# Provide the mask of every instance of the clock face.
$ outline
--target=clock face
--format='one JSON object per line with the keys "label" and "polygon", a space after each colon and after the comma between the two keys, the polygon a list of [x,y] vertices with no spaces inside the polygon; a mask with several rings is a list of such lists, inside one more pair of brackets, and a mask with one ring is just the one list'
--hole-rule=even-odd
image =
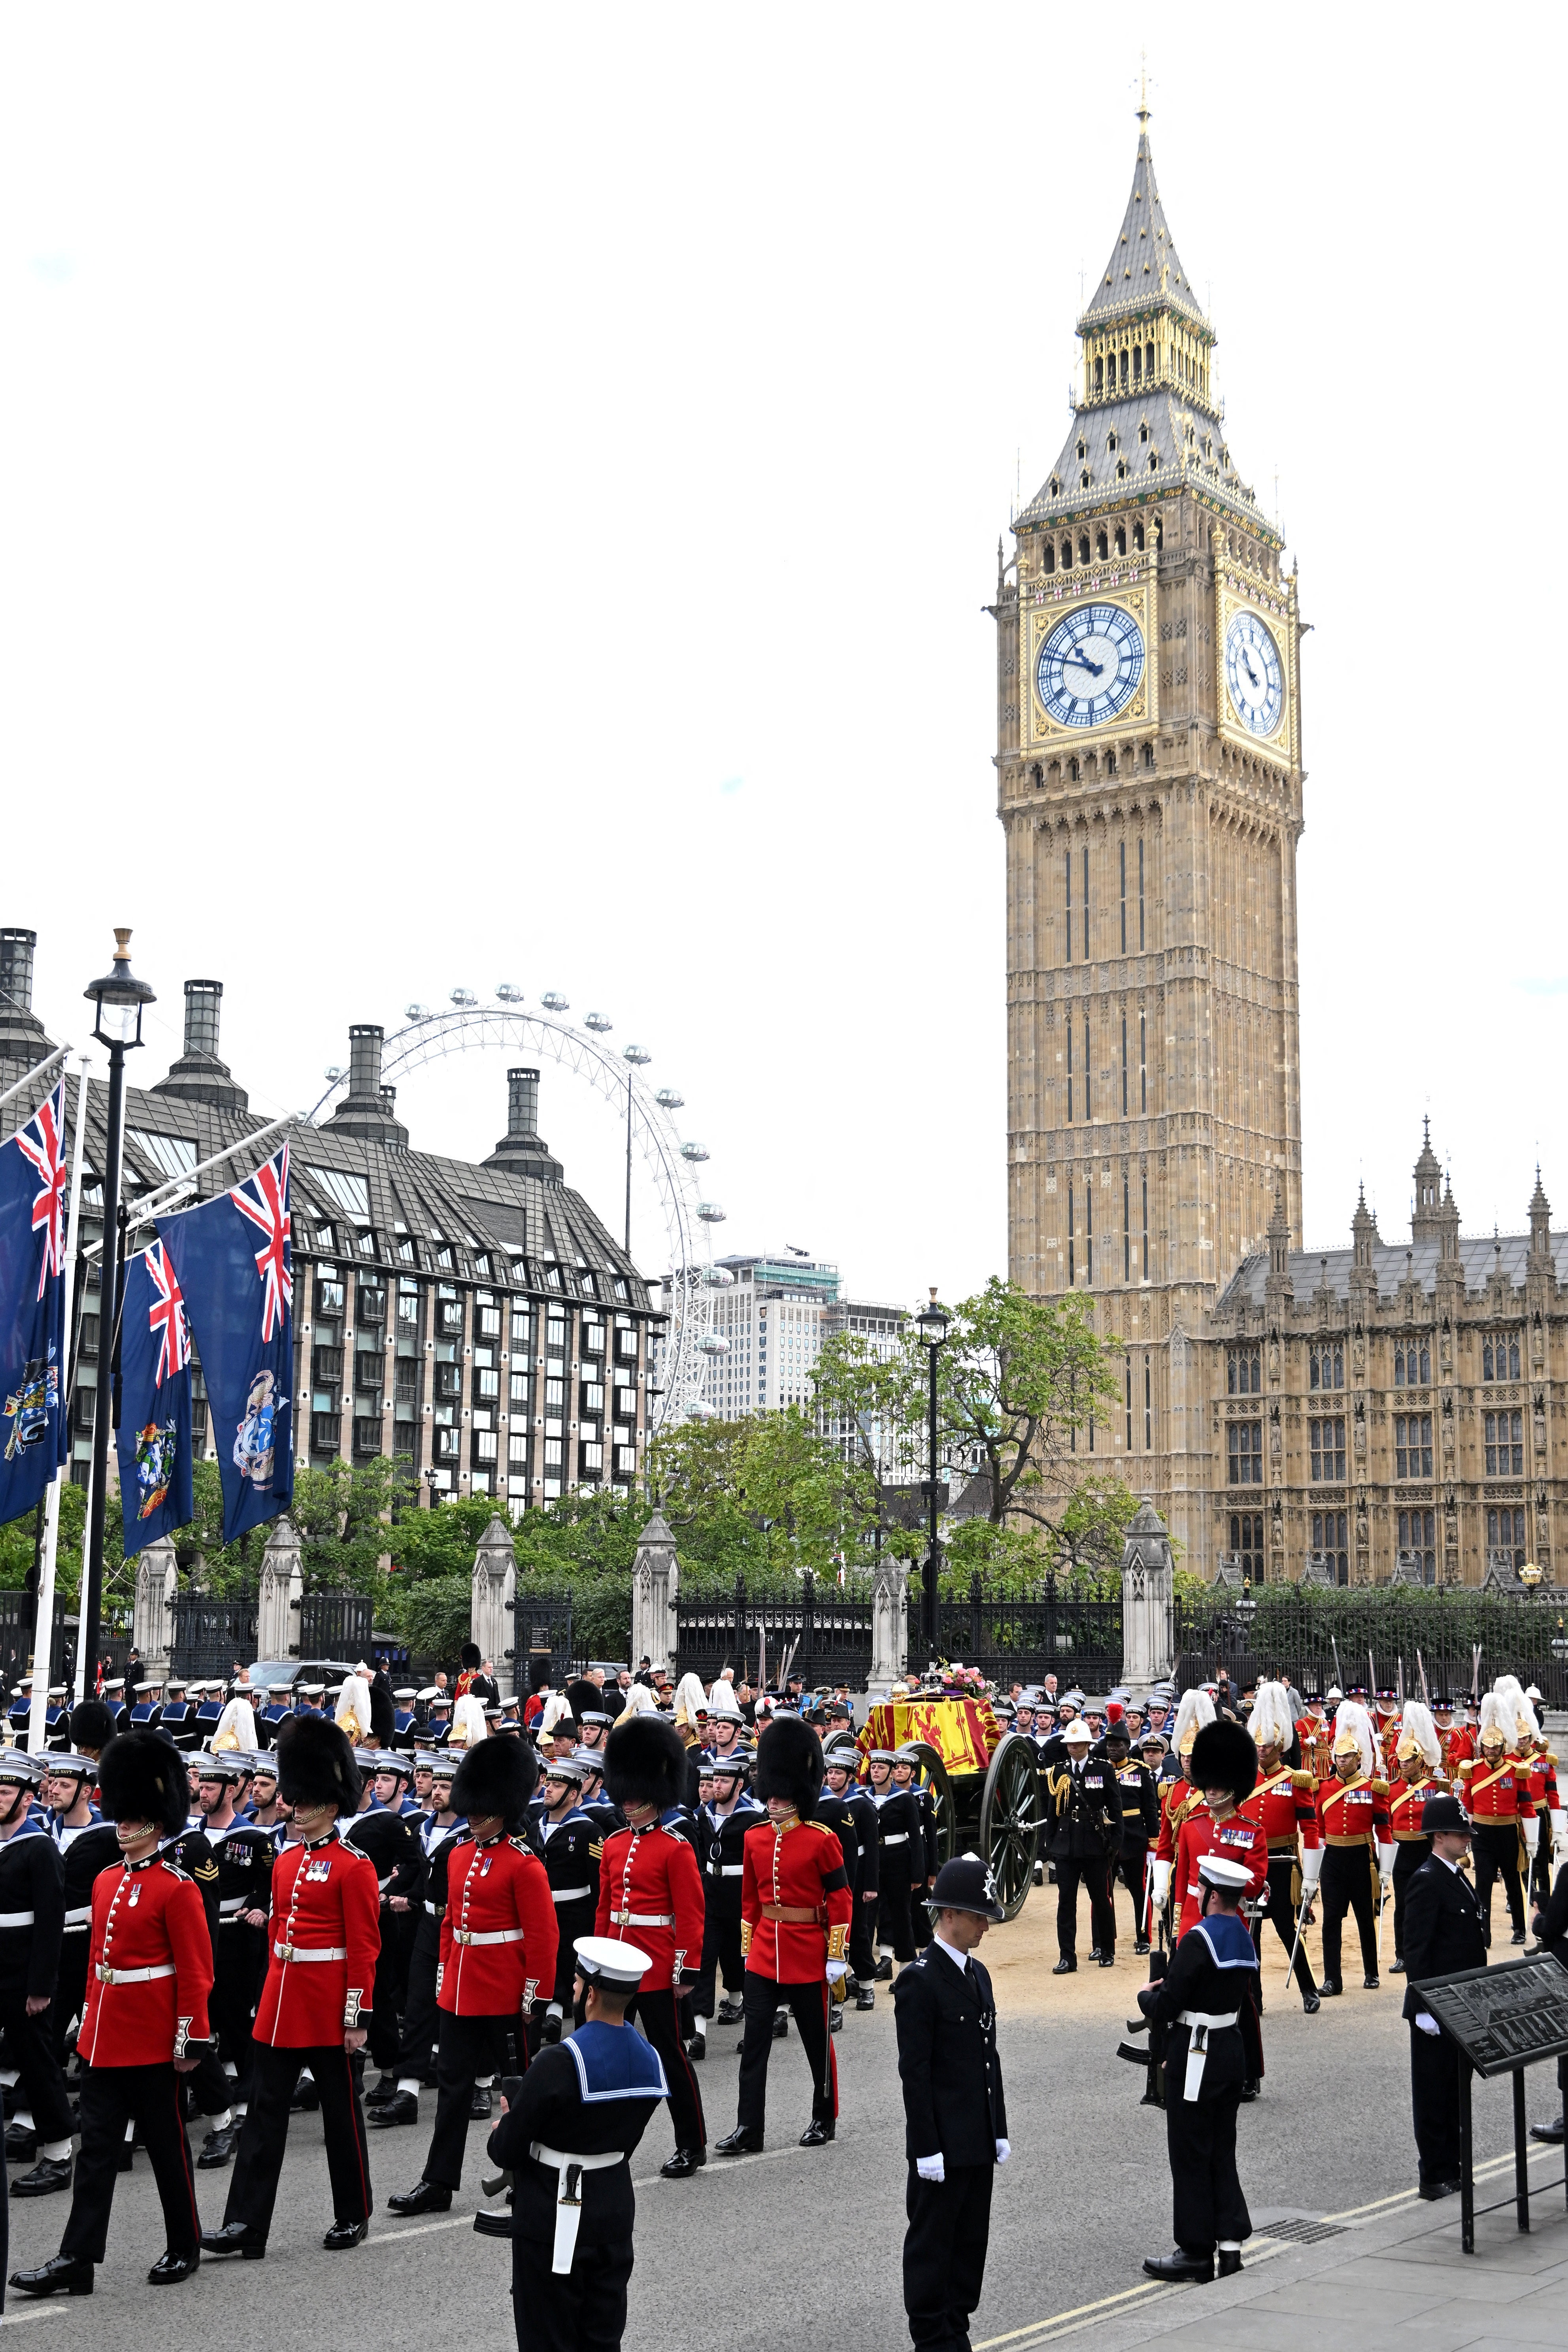
{"label": "clock face", "polygon": [[1282,667],[1276,641],[1267,625],[1251,612],[1237,613],[1226,630],[1225,654],[1226,684],[1233,709],[1248,730],[1258,737],[1271,737],[1279,727],[1283,703]]}
{"label": "clock face", "polygon": [[1050,633],[1038,652],[1036,686],[1046,712],[1058,725],[1080,728],[1100,725],[1118,715],[1130,701],[1142,677],[1145,657],[1142,634],[1133,617],[1119,604],[1091,603],[1067,615]]}

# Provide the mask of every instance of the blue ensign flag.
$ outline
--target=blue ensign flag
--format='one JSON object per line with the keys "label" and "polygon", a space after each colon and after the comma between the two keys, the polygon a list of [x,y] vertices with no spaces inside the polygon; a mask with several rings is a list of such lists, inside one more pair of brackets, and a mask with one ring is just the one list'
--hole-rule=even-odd
{"label": "blue ensign flag", "polygon": [[0,1148],[0,1524],[36,1507],[68,1454],[68,1434],[61,1349],[64,1297],[65,1198],[68,1178],[65,1149],[65,1088],[62,1081],[26,1124]]}
{"label": "blue ensign flag", "polygon": [[157,1218],[157,1228],[186,1307],[212,1413],[224,1501],[223,1539],[226,1542],[277,1516],[292,1500],[292,1291],[288,1145],[249,1177],[219,1197],[195,1209]]}
{"label": "blue ensign flag", "polygon": [[160,1537],[188,1524],[193,1517],[191,1348],[184,1300],[175,1273],[162,1241],[156,1241],[126,1265],[121,1320],[121,1399],[117,1438],[125,1554],[132,1555]]}

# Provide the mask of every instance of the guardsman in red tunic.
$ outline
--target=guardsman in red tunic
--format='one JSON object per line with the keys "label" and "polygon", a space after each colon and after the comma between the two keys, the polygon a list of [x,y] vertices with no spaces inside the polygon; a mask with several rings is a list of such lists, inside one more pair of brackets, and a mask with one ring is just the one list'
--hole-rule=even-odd
{"label": "guardsman in red tunic", "polygon": [[1153,1913],[1163,1916],[1167,1910],[1178,1836],[1184,1819],[1203,1805],[1202,1791],[1193,1782],[1190,1766],[1193,1748],[1199,1729],[1215,1720],[1214,1704],[1205,1692],[1194,1689],[1183,1694],[1171,1738],[1182,1768],[1182,1777],[1161,1781],[1161,1822],[1155,1847],[1152,1878],[1152,1906]]}
{"label": "guardsman in red tunic", "polygon": [[665,2178],[687,2179],[706,2162],[706,2126],[697,2081],[679,2031],[679,2003],[700,1976],[704,1925],[703,1889],[693,1846],[686,1837],[663,1825],[661,1816],[682,1805],[688,1774],[686,1747],[672,1724],[652,1713],[630,1717],[612,1729],[604,1749],[606,1794],[621,1808],[629,1827],[605,1839],[601,1858],[595,1935],[630,1940],[648,1954],[650,1962],[633,2004],[646,2037],[663,2061],[676,2138],[676,2150],[660,2168]]}
{"label": "guardsman in red tunic", "polygon": [[1291,1768],[1285,1760],[1293,1730],[1286,1685],[1267,1680],[1259,1684],[1248,1726],[1258,1752],[1258,1780],[1245,1811],[1260,1823],[1268,1846],[1267,1913],[1253,1921],[1253,1939],[1261,1962],[1264,1916],[1272,1920],[1288,1953],[1295,1951],[1294,1972],[1306,2013],[1315,2013],[1321,2005],[1305,1949],[1296,1932],[1298,1911],[1306,1885],[1303,1857],[1321,1845],[1310,1772]]}
{"label": "guardsman in red tunic", "polygon": [[1360,1937],[1365,1989],[1376,1989],[1379,1979],[1373,1890],[1381,1879],[1391,1883],[1394,1852],[1389,1832],[1387,1783],[1375,1773],[1375,1744],[1369,1716],[1359,1701],[1343,1700],[1336,1712],[1334,1743],[1335,1775],[1319,1781],[1315,1797],[1324,1851],[1321,1877],[1324,1977],[1320,1990],[1325,1998],[1342,1994],[1342,1930],[1347,1909],[1354,1912]]}
{"label": "guardsman in red tunic", "polygon": [[823,1756],[816,1732],[798,1718],[782,1716],[770,1722],[758,1743],[755,1793],[767,1803],[768,1821],[747,1831],[742,1846],[742,1932],[744,1960],[744,2028],[741,2055],[737,2127],[717,2144],[718,2154],[734,2156],[761,2150],[763,2145],[766,2080],[776,2012],[782,2000],[793,2010],[813,2077],[812,2118],[799,2145],[817,2147],[835,2138],[838,2093],[829,2021],[830,1985],[840,1985],[847,1972],[846,1947],[854,1908],[853,1894],[837,1835],[812,1816],[823,1783]]}
{"label": "guardsman in red tunic", "polygon": [[1538,1843],[1532,1853],[1531,1877],[1535,1903],[1543,1909],[1550,1896],[1555,1867],[1560,1870],[1568,1855],[1568,1832],[1558,1784],[1555,1755],[1542,1731],[1538,1706],[1527,1692],[1520,1704],[1517,1750],[1529,1773],[1530,1792],[1538,1825]]}
{"label": "guardsman in red tunic", "polygon": [[1301,1767],[1314,1781],[1331,1773],[1332,1734],[1325,1712],[1325,1703],[1321,1693],[1314,1688],[1307,1692],[1304,1702],[1305,1713],[1294,1725],[1300,1747]]}
{"label": "guardsman in red tunic", "polygon": [[1373,1726],[1381,1777],[1391,1783],[1396,1776],[1396,1749],[1401,1732],[1401,1702],[1396,1689],[1385,1688],[1377,1692]]}
{"label": "guardsman in red tunic", "polygon": [[99,1801],[116,1826],[122,1864],[100,1871],[92,1885],[87,1994],[79,2036],[81,2137],[71,2209],[58,2255],[34,2270],[14,2273],[10,2284],[33,2295],[92,2294],[95,2264],[103,2261],[114,2185],[129,2124],[134,2121],[153,2165],[164,2218],[167,2250],[147,2274],[150,2284],[178,2284],[198,2268],[200,2229],[178,2074],[193,2071],[210,2037],[206,2001],[214,1980],[211,1944],[201,1892],[163,1849],[185,1829],[187,1792],[184,1761],[164,1738],[138,1730],[110,1740],[99,1763]]}
{"label": "guardsman in red tunic", "polygon": [[1516,1708],[1494,1690],[1480,1699],[1479,1755],[1459,1763],[1457,1790],[1472,1822],[1477,1894],[1489,1935],[1491,1891],[1496,1879],[1501,1875],[1512,1924],[1512,1943],[1525,1942],[1523,1890],[1520,1859],[1526,1842],[1524,1823],[1535,1824],[1535,1807],[1531,1795],[1529,1769],[1511,1749],[1517,1732]]}
{"label": "guardsman in red tunic", "polygon": [[463,2155],[478,2079],[506,2072],[507,2033],[515,2035],[520,2068],[527,2065],[527,2024],[536,1993],[554,1988],[559,1933],[548,1873],[522,1833],[538,1771],[535,1752],[515,1738],[483,1738],[466,1754],[452,1785],[451,1805],[467,1822],[467,1831],[449,1849],[437,1978],[437,2108],[434,2134],[419,2183],[388,2200],[388,2210],[404,2216],[447,2210],[461,2181]]}
{"label": "guardsman in red tunic", "polygon": [[1203,1726],[1195,1737],[1189,1761],[1194,1783],[1203,1793],[1204,1804],[1188,1811],[1178,1832],[1171,1892],[1177,1942],[1202,1916],[1204,1892],[1197,1867],[1205,1853],[1215,1853],[1247,1868],[1247,1900],[1256,1900],[1268,1882],[1268,1843],[1263,1831],[1246,1803],[1256,1783],[1258,1753],[1250,1734],[1227,1717]]}
{"label": "guardsman in red tunic", "polygon": [[265,2253],[287,2138],[289,2106],[302,2068],[309,2066],[320,2096],[335,2221],[321,2242],[329,2252],[357,2246],[366,2236],[372,2206],[363,2118],[351,2060],[365,2043],[379,1945],[379,1891],[374,1865],[339,1836],[339,1819],[353,1818],[363,1792],[360,1774],[345,1733],[323,1716],[306,1713],[282,1732],[278,1749],[279,1790],[292,1809],[296,1842],[284,1845],[274,1866],[270,1893],[269,1959],[255,2021],[253,2082],[222,2228],[202,2236],[205,2252],[258,2259]]}
{"label": "guardsman in red tunic", "polygon": [[1442,1745],[1430,1710],[1420,1701],[1406,1700],[1389,1785],[1390,1833],[1394,1848],[1393,1874],[1394,1956],[1390,1973],[1404,1974],[1403,1940],[1405,1902],[1408,1882],[1432,1852],[1431,1836],[1422,1829],[1423,1811],[1427,1798],[1449,1792],[1446,1779],[1441,1776]]}

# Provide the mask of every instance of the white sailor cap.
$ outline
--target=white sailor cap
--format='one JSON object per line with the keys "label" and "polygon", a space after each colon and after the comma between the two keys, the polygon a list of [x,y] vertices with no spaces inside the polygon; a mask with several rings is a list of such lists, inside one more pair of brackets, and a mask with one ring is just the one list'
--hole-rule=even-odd
{"label": "white sailor cap", "polygon": [[267,1777],[276,1781],[278,1775],[278,1766],[275,1753],[268,1750],[257,1750],[250,1757],[250,1769],[253,1778]]}
{"label": "white sailor cap", "polygon": [[[699,1768],[706,1777],[742,1777],[750,1769],[751,1759],[745,1753],[731,1751],[704,1763]],[[845,1762],[848,1760],[841,1757],[828,1761]]]}
{"label": "white sailor cap", "polygon": [[[122,1675],[106,1678],[103,1685],[104,1691],[121,1690],[125,1687],[125,1679]],[[169,1687],[179,1687],[178,1684],[174,1684]]]}
{"label": "white sailor cap", "polygon": [[435,1685],[417,1689],[415,1695],[416,1703],[428,1703],[434,1701],[441,1695]]}
{"label": "white sailor cap", "polygon": [[16,1747],[0,1748],[0,1782],[30,1786],[41,1776],[43,1766],[42,1759],[34,1758],[27,1750]]}
{"label": "white sailor cap", "polygon": [[651,1963],[650,1957],[633,1944],[608,1937],[594,1936],[576,1938],[574,1945],[577,1971],[586,1981],[627,1993],[636,1992]]}
{"label": "white sailor cap", "polygon": [[545,1781],[553,1779],[570,1782],[580,1786],[583,1777],[583,1769],[574,1756],[550,1759],[543,1764],[542,1777]]}
{"label": "white sailor cap", "polygon": [[413,1759],[414,1768],[416,1773],[421,1770],[433,1772],[440,1760],[437,1755],[433,1751],[416,1748]]}
{"label": "white sailor cap", "polygon": [[242,1775],[237,1751],[226,1750],[216,1752],[203,1749],[187,1758],[188,1766],[195,1768],[199,1780],[224,1781],[237,1780]]}
{"label": "white sailor cap", "polygon": [[325,1696],[325,1685],[319,1683],[302,1684],[298,1686],[300,1695],[306,1697],[320,1697]]}
{"label": "white sailor cap", "polygon": [[50,1685],[47,1695],[49,1699],[63,1698],[67,1696],[67,1685]]}
{"label": "white sailor cap", "polygon": [[1239,1893],[1245,1891],[1250,1882],[1251,1874],[1246,1865],[1213,1853],[1204,1854],[1199,1860],[1199,1876],[1207,1885]]}
{"label": "white sailor cap", "polygon": [[412,1777],[414,1759],[405,1752],[383,1748],[374,1752],[371,1760],[374,1773],[395,1773],[405,1778]]}
{"label": "white sailor cap", "polygon": [[98,1768],[96,1762],[91,1759],[71,1751],[51,1753],[47,1759],[47,1770],[53,1775],[81,1780],[91,1780],[96,1778]]}
{"label": "white sailor cap", "polygon": [[885,1748],[874,1748],[867,1752],[866,1760],[868,1764],[881,1762],[890,1766],[897,1760],[895,1751]]}
{"label": "white sailor cap", "polygon": [[438,1780],[449,1781],[454,1779],[462,1760],[462,1751],[446,1751],[434,1755],[431,1759],[433,1777]]}
{"label": "white sailor cap", "polygon": [[138,1694],[163,1688],[162,1681],[157,1679],[151,1679],[136,1683],[134,1687]]}
{"label": "white sailor cap", "polygon": [[416,1700],[418,1695],[413,1686],[403,1688],[398,1688],[394,1693],[395,1699],[401,1701]]}

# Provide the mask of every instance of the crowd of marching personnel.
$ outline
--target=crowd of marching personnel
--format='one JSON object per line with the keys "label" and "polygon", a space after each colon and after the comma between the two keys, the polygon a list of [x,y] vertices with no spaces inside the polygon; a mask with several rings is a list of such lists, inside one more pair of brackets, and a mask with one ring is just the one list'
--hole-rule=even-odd
{"label": "crowd of marching personnel", "polygon": [[[469,2122],[494,2115],[499,2083],[582,2027],[593,1949],[613,2001],[616,1943],[641,1972],[625,1991],[675,2125],[668,2179],[695,2175],[710,2149],[702,2086],[719,2025],[742,2025],[733,2126],[712,2143],[719,2157],[763,2147],[769,2049],[794,2018],[812,2083],[805,2147],[833,2139],[838,2102],[832,2035],[931,1943],[930,1895],[942,1858],[921,1748],[871,1747],[846,1691],[755,1693],[732,1680],[598,1672],[503,1703],[471,1652],[453,1694],[398,1692],[390,1719],[367,1667],[331,1691],[228,1695],[199,1728],[185,1693],[145,1685],[127,1709],[113,1690],[69,1713],[68,1744],[37,1756],[0,1747],[0,1992],[13,2198],[73,2195],[61,2254],[13,2281],[26,2293],[90,2292],[116,2178],[144,2150],[157,2178],[169,2245],[150,2278],[174,2284],[207,2254],[265,2255],[291,2111],[320,2111],[331,2175],[331,2251],[362,2242],[372,2210],[369,2141],[418,2128],[424,2091],[437,2097],[419,2173],[385,2202],[400,2216],[446,2210],[461,2181]],[[1115,1964],[1117,1875],[1131,1892],[1136,1951],[1177,1942],[1204,1912],[1205,1885],[1244,1887],[1256,1946],[1271,1919],[1310,2012],[1342,1990],[1342,1929],[1354,1915],[1366,1985],[1377,1984],[1384,1910],[1400,1970],[1404,1887],[1430,1848],[1420,1823],[1427,1799],[1452,1790],[1472,1828],[1482,1908],[1502,1878],[1515,1943],[1524,1941],[1527,1891],[1543,1903],[1568,1838],[1535,1695],[1506,1676],[1472,1704],[1226,1685],[1094,1703],[1054,1687],[982,1694],[996,1722],[1037,1748],[1044,1877],[1055,1880],[1060,1973],[1077,1967],[1078,1892],[1089,1895],[1092,1958]],[[195,2174],[230,2170],[224,2222],[203,2230]],[[1300,1931],[1320,1912],[1324,1976],[1314,1981]]]}

